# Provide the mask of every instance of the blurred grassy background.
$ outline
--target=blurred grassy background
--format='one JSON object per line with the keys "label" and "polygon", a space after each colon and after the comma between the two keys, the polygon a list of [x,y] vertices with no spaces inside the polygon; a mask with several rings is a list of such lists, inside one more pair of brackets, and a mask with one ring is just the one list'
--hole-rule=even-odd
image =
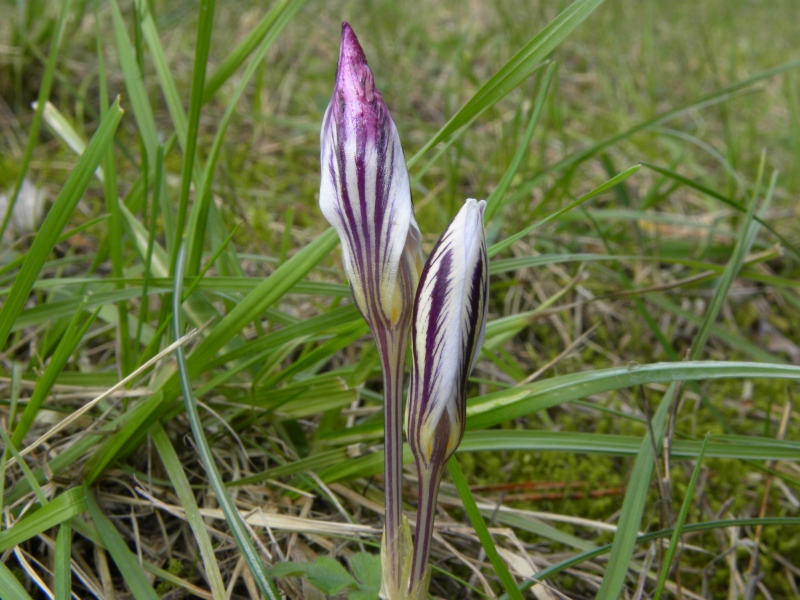
{"label": "blurred grassy background", "polygon": [[[644,161],[675,172],[744,206],[755,191],[762,154],[766,160],[761,196],[773,170],[779,176],[765,219],[793,246],[800,247],[800,75],[795,68],[738,91],[726,101],[692,109],[567,166],[563,160],[679,106],[799,57],[797,42],[800,5],[794,1],[605,2],[553,53],[559,67],[529,150],[510,187],[503,210],[487,225],[491,242],[501,240],[562,207],[627,168]],[[272,271],[275,262],[317,238],[327,227],[316,205],[319,182],[319,124],[331,93],[342,19],[352,22],[410,157],[520,48],[569,2],[307,2],[277,39],[239,103],[226,133],[212,193],[227,230],[241,223],[232,240],[244,275],[259,279]],[[625,257],[609,261],[573,259],[493,275],[491,321],[528,314],[509,334],[490,339],[474,376],[473,396],[517,385],[545,365],[537,378],[685,358],[745,221],[741,212],[645,166],[621,185],[518,242],[499,258],[589,254]],[[547,451],[491,451],[461,453],[459,458],[477,494],[514,508],[616,523],[633,457]],[[487,111],[423,172],[434,151],[427,153],[411,169],[415,207],[427,250],[466,197],[487,197],[501,179],[520,144],[539,85],[537,74]],[[764,229],[751,248],[755,257],[730,291],[704,358],[800,364],[799,262]],[[16,182],[51,37],[62,4],[42,0],[17,4],[3,0],[0,37],[0,192]],[[718,530],[693,536],[681,564],[686,596],[728,598],[728,588],[747,597],[788,598],[797,594],[800,541],[797,528],[771,527],[761,533],[760,587],[745,587],[753,529],[737,533],[747,544]],[[330,355],[309,373],[357,364],[366,382],[358,387],[366,418],[356,410],[318,417],[298,411],[289,425],[260,416],[233,422],[237,433],[254,441],[247,447],[252,465],[228,465],[231,480],[329,449],[310,433],[356,424],[366,427],[350,441],[377,444],[380,432],[373,427],[381,390],[369,346],[362,338],[356,346]],[[706,432],[775,437],[786,409],[785,439],[797,444],[800,416],[790,403],[792,386],[780,380],[747,379],[689,386],[671,426],[680,438],[701,439]],[[758,516],[764,496],[769,499],[766,516],[797,516],[798,464],[781,461],[775,487],[763,470],[738,459],[708,458],[690,520]],[[654,384],[598,394],[503,423],[509,429],[643,436],[665,386]],[[91,2],[72,2],[50,100],[85,140],[94,132],[100,110],[95,18]],[[199,6],[197,2],[150,2],[169,66],[188,110]],[[112,320],[92,330],[59,377],[58,384],[111,385],[122,375]],[[227,419],[243,397],[295,382],[292,364],[317,347],[310,344],[271,356],[267,367],[205,398]],[[263,3],[220,0],[216,4],[208,73],[213,72],[266,12]],[[99,224],[56,246],[55,260],[41,278],[110,277],[109,263],[91,264],[107,230]],[[45,125],[27,177],[53,199],[75,165],[74,153]],[[35,382],[60,334],[46,334],[49,320],[18,332],[0,367],[6,377],[17,362]],[[653,485],[641,530],[666,529],[681,504],[695,461],[678,459],[668,464],[671,502]],[[139,47],[144,83],[162,144],[174,131],[154,67],[130,17],[132,5],[122,3],[130,40]],[[132,189],[140,163],[139,129],[129,109],[116,135],[116,170],[122,197]],[[303,294],[285,297],[255,330],[258,335],[338,306],[331,298]],[[129,105],[108,6],[97,10],[109,95]],[[229,80],[202,110],[197,151],[204,160],[242,70]],[[571,597],[594,597],[603,561],[555,578],[553,584]],[[103,492],[120,494],[151,467],[134,454],[99,484]],[[522,528],[516,532],[539,566],[562,556],[567,546]],[[69,223],[72,228],[106,213],[102,185],[94,181]],[[177,149],[165,156],[166,182],[173,203],[177,201],[183,155]],[[224,313],[238,302],[240,290],[215,289],[213,280],[206,289],[214,308]],[[338,249],[311,279],[343,284]],[[566,522],[557,527],[599,544],[611,541],[613,534]],[[143,269],[127,232],[124,244],[126,277],[141,277]],[[274,505],[299,514],[297,497],[273,490],[259,492]],[[191,543],[175,552],[181,578],[202,584],[190,568]],[[325,520],[337,511],[321,492],[309,513]],[[237,443],[210,418],[214,441],[228,453]],[[469,580],[471,572],[440,547],[444,567]],[[178,441],[188,426],[180,418],[168,418],[169,434]],[[333,549],[318,539],[306,539],[309,558]],[[460,588],[441,577],[431,592],[444,596]],[[202,472],[194,453],[179,446],[183,461]],[[371,480],[367,468],[351,487],[360,491]],[[477,557],[478,543],[461,540],[460,549]],[[562,309],[529,315],[555,299]],[[153,298],[149,324],[156,328],[159,302]],[[656,552],[643,546],[636,560],[651,561]],[[72,403],[56,399],[50,408],[68,412]],[[221,264],[210,275],[238,275]],[[38,292],[42,305],[62,297]],[[163,243],[167,224],[160,220],[156,232]],[[106,496],[108,512],[125,513]],[[4,289],[11,284],[13,273],[4,272]],[[374,489],[362,495],[380,501]]]}

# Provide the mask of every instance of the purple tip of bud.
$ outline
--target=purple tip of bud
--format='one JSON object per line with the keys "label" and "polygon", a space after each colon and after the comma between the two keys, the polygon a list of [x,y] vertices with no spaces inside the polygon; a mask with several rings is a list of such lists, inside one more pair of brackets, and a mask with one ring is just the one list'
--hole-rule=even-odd
{"label": "purple tip of bud", "polygon": [[380,93],[375,86],[373,75],[369,67],[363,50],[352,28],[345,21],[342,25],[341,43],[334,95],[333,109],[337,120],[344,118],[358,121],[365,120],[372,120],[372,124],[366,131],[375,130],[389,115]]}
{"label": "purple tip of bud", "polygon": [[357,64],[367,66],[367,61],[364,52],[352,28],[349,23],[345,21],[342,25],[340,52],[339,61],[340,66],[346,62],[350,64]]}

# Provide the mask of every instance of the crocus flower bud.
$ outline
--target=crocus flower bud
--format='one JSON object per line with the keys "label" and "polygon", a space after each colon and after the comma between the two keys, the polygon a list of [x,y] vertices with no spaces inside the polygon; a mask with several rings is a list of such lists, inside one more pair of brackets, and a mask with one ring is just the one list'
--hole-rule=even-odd
{"label": "crocus flower bud", "polygon": [[357,306],[371,328],[391,329],[407,327],[421,264],[420,234],[413,211],[408,173],[397,130],[374,80],[363,51],[351,27],[344,22],[334,93],[324,117],[321,138],[322,175],[320,193],[320,207],[325,217],[336,230],[341,240],[344,266]]}
{"label": "crocus flower bud", "polygon": [[477,359],[485,330],[488,290],[488,261],[483,220],[485,202],[469,199],[440,238],[422,272],[416,296],[412,321],[412,369],[406,420],[408,441],[415,460],[419,481],[419,499],[412,571],[409,589],[413,598],[423,598],[427,587],[427,564],[438,487],[446,463],[461,442],[465,428],[467,379]]}
{"label": "crocus flower bud", "polygon": [[467,380],[476,360],[484,337],[488,291],[488,263],[484,229],[482,220],[486,202],[469,199],[441,237],[423,270],[416,297],[412,326],[412,369],[407,416],[407,434],[415,459],[427,467],[434,462],[443,463],[452,455],[463,437],[465,421],[465,397]]}
{"label": "crocus flower bud", "polygon": [[415,291],[422,266],[420,235],[413,211],[408,173],[397,130],[374,80],[363,51],[351,27],[344,22],[334,93],[324,117],[321,135],[321,164],[320,207],[325,217],[336,230],[341,240],[344,267],[357,305],[373,334],[383,370],[385,411],[385,532],[382,548],[385,566],[382,577],[384,596],[392,600],[404,597],[409,559],[406,541],[411,536],[402,514],[402,394],[405,356]]}

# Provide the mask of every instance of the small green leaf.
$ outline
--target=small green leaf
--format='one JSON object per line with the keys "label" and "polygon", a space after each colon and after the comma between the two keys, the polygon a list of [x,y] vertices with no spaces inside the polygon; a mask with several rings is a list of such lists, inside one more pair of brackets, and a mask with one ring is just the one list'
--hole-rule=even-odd
{"label": "small green leaf", "polygon": [[361,598],[375,598],[379,594],[381,583],[381,561],[379,555],[364,552],[360,552],[352,555],[349,559],[350,567],[359,587],[359,591],[351,594],[349,599],[354,600],[357,595]]}
{"label": "small green leaf", "polygon": [[307,573],[308,582],[327,594],[332,595],[336,594],[349,587],[356,586],[355,580],[339,562],[332,558],[325,556],[320,556]]}
{"label": "small green leaf", "polygon": [[[275,565],[269,569],[269,575],[273,577],[302,576],[310,583],[328,595],[334,595],[348,588],[353,588],[357,587],[357,582],[337,560],[325,556],[319,556],[316,562],[288,562]],[[380,570],[378,566],[378,577],[380,577]]]}

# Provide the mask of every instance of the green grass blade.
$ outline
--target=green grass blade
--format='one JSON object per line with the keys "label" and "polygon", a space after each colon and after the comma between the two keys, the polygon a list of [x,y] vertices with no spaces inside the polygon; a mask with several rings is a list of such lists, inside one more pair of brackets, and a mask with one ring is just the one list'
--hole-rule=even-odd
{"label": "green grass blade", "polygon": [[187,520],[195,536],[205,569],[205,573],[210,583],[211,592],[215,600],[222,600],[226,598],[225,587],[219,569],[213,547],[204,522],[195,499],[194,493],[184,472],[182,464],[166,433],[160,424],[156,423],[151,430],[152,439],[185,512]]}
{"label": "green grass blade", "polygon": [[[112,273],[115,278],[123,277],[124,260],[123,255],[123,224],[120,212],[114,146],[107,149],[103,159],[103,179],[106,210],[110,217],[106,238],[112,265]],[[119,363],[121,374],[125,377],[132,369],[132,362],[130,338],[128,328],[128,318],[127,303],[123,301],[117,303],[117,322],[120,357]],[[98,66],[98,79],[100,91],[101,115],[106,116],[108,103],[108,93],[104,61],[96,2],[92,4],[95,10],[95,32]],[[122,288],[124,284],[117,284],[117,289]]]}
{"label": "green grass blade", "polygon": [[2,589],[4,594],[3,598],[9,600],[32,600],[20,583],[16,577],[3,562],[0,562],[0,589]]}
{"label": "green grass blade", "polygon": [[[159,202],[159,196],[163,192],[164,174],[164,145],[159,145],[156,150],[155,165],[155,174],[150,209],[147,245],[144,253],[143,282],[140,300],[140,309],[137,323],[135,340],[137,349],[141,341],[141,335],[149,316],[149,307],[146,300],[153,275],[151,268],[154,249]],[[139,355],[139,364],[146,359],[146,352]],[[171,229],[169,223],[164,222],[167,233]],[[173,242],[167,238],[167,245]],[[153,343],[157,343],[154,339],[150,339]]]}
{"label": "green grass blade", "polygon": [[557,63],[550,63],[539,86],[539,92],[531,112],[529,122],[517,151],[499,184],[494,189],[488,199],[484,217],[484,221],[489,223],[500,208],[505,204],[504,197],[518,171],[523,159],[526,155],[548,93],[553,78],[557,70]]}
{"label": "green grass blade", "polygon": [[100,125],[49,211],[36,236],[14,284],[0,311],[0,348],[4,347],[14,322],[21,312],[41,269],[87,187],[97,167],[110,144],[123,113],[117,99]]}
{"label": "green grass blade", "polygon": [[462,472],[455,455],[448,462],[448,469],[464,505],[465,510],[488,557],[509,597],[513,599],[522,600],[522,595],[509,571],[507,566],[499,554],[489,531],[477,506],[468,484]]}
{"label": "green grass blade", "polygon": [[[9,409],[5,420],[4,427],[9,428],[13,428],[15,424],[18,402],[21,390],[22,376],[22,364],[18,362],[13,362],[11,368],[8,396],[9,396]],[[7,431],[0,429],[4,438],[4,448],[2,454],[0,454],[0,511],[4,509],[6,498],[6,474],[8,466],[8,459],[12,451],[16,452],[16,449],[11,446],[9,437]],[[35,479],[32,483],[36,484]]]}
{"label": "green grass blade", "polygon": [[[194,398],[189,371],[183,348],[179,347],[176,352],[180,382],[183,393],[185,410],[190,423],[196,446],[206,471],[207,476],[228,524],[239,548],[261,592],[270,600],[279,600],[280,596],[243,523],[240,515],[228,492],[220,475],[204,432]],[[182,291],[183,263],[184,254],[180,251],[176,265],[175,286],[173,293],[173,319],[175,340],[182,336],[180,319]]]}
{"label": "green grass blade", "polygon": [[177,86],[170,70],[160,37],[151,13],[149,3],[144,0],[136,0],[135,9],[138,13],[142,35],[149,49],[167,106],[177,138],[178,143],[185,152],[187,125],[187,118]]}
{"label": "green grass blade", "polygon": [[72,529],[69,521],[65,521],[60,524],[56,540],[54,564],[54,600],[70,600],[71,596],[72,583],[71,572],[71,559]]}
{"label": "green grass blade", "polygon": [[[735,332],[731,332],[717,324],[711,327],[711,334],[721,342],[738,352],[755,360],[767,363],[781,364],[787,362],[781,357],[766,350],[763,346],[749,340]],[[685,320],[699,327],[702,325],[703,319],[689,311],[683,309],[663,295],[653,294],[646,294],[645,297],[649,303],[664,309]]]}
{"label": "green grass blade", "polygon": [[514,509],[505,510],[502,506],[499,511],[495,505],[489,506],[485,504],[478,507],[483,516],[492,519],[496,522],[502,523],[520,530],[527,531],[536,535],[579,550],[584,551],[596,548],[594,543],[563,531],[553,526],[547,524],[533,517],[525,516],[525,511]]}
{"label": "green grass blade", "polygon": [[0,532],[0,552],[7,550],[39,534],[83,513],[87,508],[85,489],[80,486],[66,491],[35,511],[26,515],[9,529]]}
{"label": "green grass blade", "polygon": [[[76,227],[63,232],[59,236],[56,243],[60,243],[67,240],[73,236],[81,233],[99,224],[110,217],[107,215],[103,215],[99,217],[86,222]],[[1,267],[0,268],[0,276],[18,267],[23,264],[28,254],[26,253],[10,261]]]}
{"label": "green grass blade", "polygon": [[488,254],[490,258],[496,255],[517,241],[525,237],[546,223],[556,218],[600,194],[604,193],[636,173],[642,167],[639,165],[635,165],[613,177],[590,192],[563,208],[550,214],[545,218],[527,227],[502,241],[491,246],[488,250]]}
{"label": "green grass blade", "polygon": [[174,271],[173,267],[177,259],[177,253],[181,243],[187,218],[189,197],[195,165],[197,142],[202,101],[214,16],[215,0],[200,0],[199,18],[196,41],[193,73],[189,107],[188,122],[181,173],[181,183],[178,202],[177,217],[175,228],[175,242],[170,253],[170,274]]}
{"label": "green grass blade", "polygon": [[[60,138],[78,155],[82,154],[86,147],[86,143],[69,121],[51,102],[47,101],[45,107],[43,114],[43,118],[45,122],[56,135]],[[97,179],[102,182],[104,179],[103,168],[99,167],[96,172]],[[107,97],[103,95],[102,102],[108,102]],[[33,108],[39,108],[36,104]]]}
{"label": "green grass blade", "polygon": [[656,383],[726,378],[784,378],[794,380],[800,379],[800,367],[785,365],[727,361],[693,361],[674,363],[656,363],[645,365],[633,364],[628,366],[573,373],[548,379],[532,384],[510,388],[468,400],[467,415],[467,429],[479,429],[499,424],[563,402],[584,398],[590,395],[635,386]]}
{"label": "green grass blade", "polygon": [[233,74],[265,37],[270,36],[274,38],[280,33],[292,17],[307,0],[278,0],[269,11],[249,33],[241,43],[231,52],[208,80],[204,90],[202,103],[205,104]]}
{"label": "green grass blade", "polygon": [[409,169],[430,149],[500,100],[523,81],[528,78],[547,56],[587,17],[601,4],[603,0],[576,0],[547,25],[478,90],[475,95],[408,161]]}
{"label": "green grass blade", "polygon": [[153,160],[158,142],[157,128],[153,112],[137,61],[127,34],[124,21],[117,0],[110,0],[109,4],[111,8],[119,58],[121,68],[137,128],[147,154],[148,163]]}
{"label": "green grass blade", "polygon": [[659,600],[662,594],[674,555],[677,550],[694,491],[701,469],[702,462],[705,454],[707,444],[711,436],[709,432],[705,437],[689,483],[673,533],[667,553],[663,560],[662,569],[654,599]]}
{"label": "green grass blade", "polygon": [[[5,233],[27,173],[33,154],[34,148],[39,141],[39,134],[43,118],[43,114],[50,94],[58,60],[59,49],[63,38],[66,20],[70,10],[70,0],[65,0],[61,8],[60,16],[51,40],[49,52],[40,84],[36,106],[19,172],[0,227],[0,239]],[[4,341],[0,345],[1,349]]]}
{"label": "green grass blade", "polygon": [[88,510],[102,541],[131,592],[136,600],[158,600],[159,596],[150,584],[144,572],[140,567],[137,558],[132,552],[110,519],[105,515],[88,489],[83,487]]}
{"label": "green grass blade", "polygon": [[[718,284],[711,302],[705,319],[695,337],[689,352],[689,360],[697,360],[705,350],[705,346],[714,324],[735,278],[741,268],[745,256],[749,253],[758,231],[758,223],[753,222],[758,195],[758,189],[750,204],[744,221],[742,233],[738,239],[731,258]],[[776,173],[772,179],[765,203],[765,208],[770,203],[776,180]],[[759,174],[759,186],[761,178]],[[761,168],[763,169],[763,159]]]}
{"label": "green grass blade", "polygon": [[[641,445],[641,438],[633,436],[576,432],[524,430],[479,430],[466,432],[457,452],[507,452],[517,450],[540,452],[546,451],[579,454],[600,454],[614,456],[636,456]],[[800,461],[800,443],[785,441],[778,443],[773,438],[755,437],[741,438],[737,436],[730,437],[719,435],[719,440],[706,444],[705,456],[716,458],[769,461],[773,460]],[[704,443],[694,440],[674,440],[670,449],[671,456],[678,458],[698,458]]]}

